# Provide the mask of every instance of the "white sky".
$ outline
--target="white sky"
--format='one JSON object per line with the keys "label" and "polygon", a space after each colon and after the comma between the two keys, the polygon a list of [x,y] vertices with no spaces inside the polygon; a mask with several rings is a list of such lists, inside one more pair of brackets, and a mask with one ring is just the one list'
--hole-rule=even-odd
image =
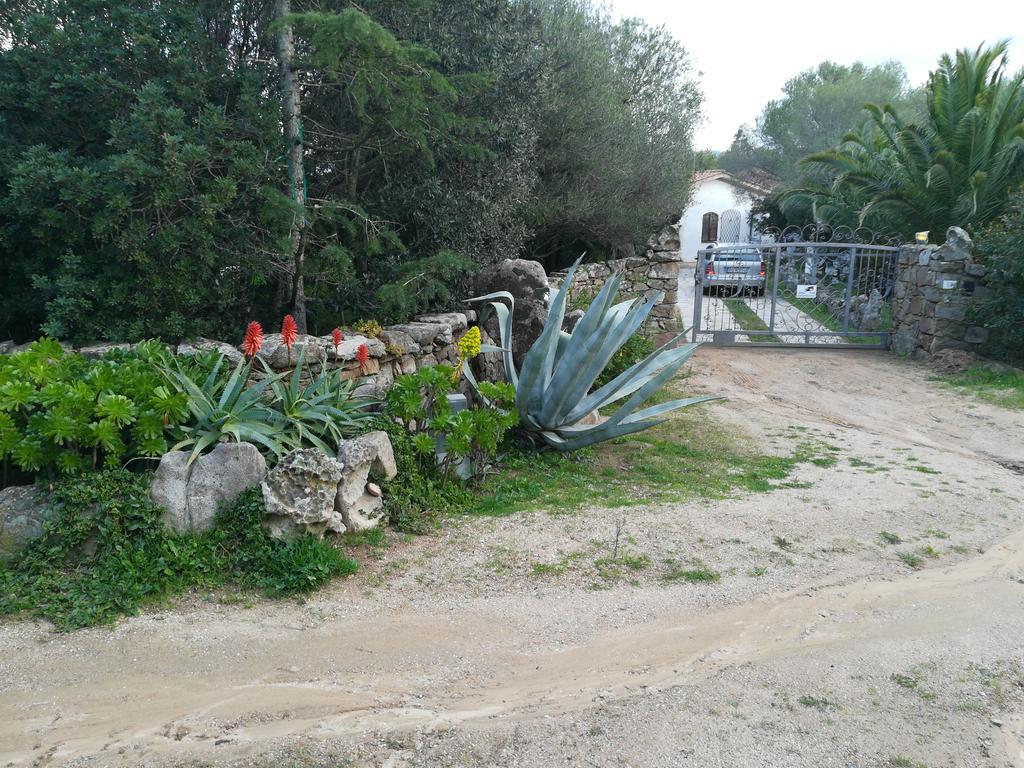
{"label": "white sky", "polygon": [[860,0],[856,2],[777,0],[609,0],[615,16],[638,16],[653,24],[664,24],[689,51],[705,94],[705,120],[696,133],[697,148],[726,149],[739,125],[753,120],[767,101],[778,96],[786,79],[826,59],[845,64],[859,60],[870,65],[893,59],[903,62],[914,85],[923,83],[941,54],[1017,35],[1010,48],[1010,69],[1016,70],[1024,66],[1024,5],[1018,0],[930,0]]}

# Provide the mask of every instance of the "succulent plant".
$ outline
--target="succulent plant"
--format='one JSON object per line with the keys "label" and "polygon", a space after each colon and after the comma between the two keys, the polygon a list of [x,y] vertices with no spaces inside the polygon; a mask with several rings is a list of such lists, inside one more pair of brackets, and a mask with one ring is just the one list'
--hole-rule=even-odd
{"label": "succulent plant", "polygon": [[[717,398],[709,395],[678,399],[644,408],[639,407],[673,376],[699,345],[695,344],[676,345],[686,334],[680,334],[593,392],[589,391],[611,358],[642,325],[653,307],[663,298],[659,293],[614,304],[622,277],[617,274],[607,280],[571,333],[561,331],[570,287],[579,261],[573,265],[552,301],[545,327],[524,358],[521,372],[516,369],[511,350],[514,297],[505,290],[469,299],[468,302],[486,302],[482,315],[489,309],[497,315],[501,346],[483,345],[481,351],[502,353],[506,375],[516,391],[515,406],[519,414],[521,428],[536,433],[547,445],[566,452],[649,428],[663,422],[658,417],[681,408]],[[580,423],[588,414],[628,397],[603,423]],[[468,362],[463,367],[467,379],[480,394]]]}

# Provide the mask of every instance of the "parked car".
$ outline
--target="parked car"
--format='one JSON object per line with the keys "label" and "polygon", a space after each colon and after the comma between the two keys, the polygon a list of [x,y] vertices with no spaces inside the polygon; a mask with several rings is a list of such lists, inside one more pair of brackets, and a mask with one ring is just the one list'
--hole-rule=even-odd
{"label": "parked car", "polygon": [[719,292],[724,288],[733,293],[749,292],[759,296],[764,294],[767,276],[766,264],[762,259],[761,253],[755,249],[730,249],[718,251],[707,250],[704,254],[704,266],[695,273],[695,280],[704,294]]}

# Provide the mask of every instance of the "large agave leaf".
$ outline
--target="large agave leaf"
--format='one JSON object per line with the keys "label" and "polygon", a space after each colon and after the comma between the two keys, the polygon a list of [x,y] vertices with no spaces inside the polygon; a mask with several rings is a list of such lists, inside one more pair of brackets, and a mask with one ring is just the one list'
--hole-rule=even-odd
{"label": "large agave leaf", "polygon": [[[481,347],[481,351],[494,352],[501,352],[503,356],[503,361],[508,379],[514,386],[518,386],[518,373],[514,364],[512,349],[512,319],[515,302],[514,296],[509,291],[500,291],[477,297],[469,298],[466,302],[488,302],[480,312],[479,324],[483,326],[488,308],[495,312],[498,320],[500,347],[485,345]],[[508,306],[499,301],[493,301],[493,299],[504,299],[510,302]]]}
{"label": "large agave leaf", "polygon": [[578,340],[573,333],[560,368],[551,383],[548,401],[541,415],[541,421],[547,426],[552,427],[565,422],[568,412],[583,398],[619,348],[639,329],[653,307],[662,298],[660,293],[646,298],[629,309],[624,316],[616,317],[614,313],[605,314],[603,327]]}
{"label": "large agave leaf", "polygon": [[551,303],[548,318],[543,331],[526,355],[516,388],[516,407],[522,422],[533,425],[538,428],[543,427],[537,419],[543,404],[544,392],[550,382],[558,346],[568,298],[568,291],[582,256],[568,270],[566,277]]}
{"label": "large agave leaf", "polygon": [[699,344],[688,344],[681,347],[672,347],[687,334],[683,333],[675,337],[647,357],[621,373],[599,389],[580,400],[565,419],[572,424],[592,412],[631,394],[644,385],[666,366],[676,365],[676,371],[693,353]]}

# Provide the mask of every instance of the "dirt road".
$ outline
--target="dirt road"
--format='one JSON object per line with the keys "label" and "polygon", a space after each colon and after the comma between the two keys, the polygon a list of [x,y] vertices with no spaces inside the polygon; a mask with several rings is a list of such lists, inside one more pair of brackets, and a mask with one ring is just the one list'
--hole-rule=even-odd
{"label": "dirt road", "polygon": [[[841,461],[832,467],[805,465],[787,488],[741,498],[553,516],[543,512],[453,523],[440,534],[391,547],[354,578],[336,584],[305,603],[259,602],[252,606],[201,595],[111,627],[61,636],[28,621],[0,623],[0,765],[505,766],[1024,766],[1024,478],[1000,463],[1024,458],[1024,414],[969,402],[927,380],[928,370],[880,353],[701,349],[687,387],[728,394],[708,415],[771,452],[786,453],[796,433],[836,444]],[[629,553],[655,564],[607,588],[596,589],[582,563],[621,521]],[[700,563],[723,575],[715,584],[667,580],[662,563]]]}

